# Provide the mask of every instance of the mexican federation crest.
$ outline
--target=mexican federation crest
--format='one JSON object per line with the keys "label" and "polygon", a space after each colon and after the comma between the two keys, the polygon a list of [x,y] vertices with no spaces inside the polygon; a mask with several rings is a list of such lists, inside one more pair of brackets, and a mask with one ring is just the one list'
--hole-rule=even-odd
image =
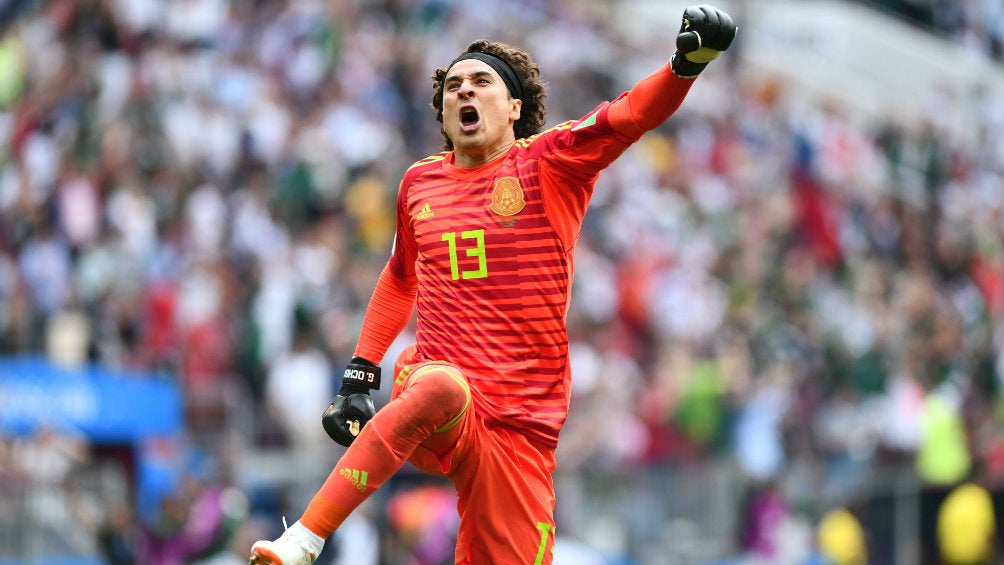
{"label": "mexican federation crest", "polygon": [[526,203],[524,193],[518,178],[512,177],[503,177],[496,181],[492,192],[490,209],[495,213],[502,216],[512,216],[518,213],[525,207]]}

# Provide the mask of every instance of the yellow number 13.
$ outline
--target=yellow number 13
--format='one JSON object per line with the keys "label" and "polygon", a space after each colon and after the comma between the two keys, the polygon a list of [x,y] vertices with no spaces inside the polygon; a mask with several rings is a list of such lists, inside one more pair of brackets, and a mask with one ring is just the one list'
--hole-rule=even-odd
{"label": "yellow number 13", "polygon": [[484,229],[478,229],[460,232],[460,240],[474,240],[473,244],[464,250],[467,257],[477,257],[479,269],[460,271],[459,266],[457,243],[457,232],[447,232],[442,234],[442,241],[448,242],[451,274],[453,280],[483,278],[487,277],[487,265],[485,252]]}

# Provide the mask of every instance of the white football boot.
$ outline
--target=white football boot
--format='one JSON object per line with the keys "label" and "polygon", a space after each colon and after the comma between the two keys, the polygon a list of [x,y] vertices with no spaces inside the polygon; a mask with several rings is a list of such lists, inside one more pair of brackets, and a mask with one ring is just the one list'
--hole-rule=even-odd
{"label": "white football boot", "polygon": [[262,540],[255,543],[252,547],[249,565],[312,565],[323,548],[324,540],[297,522],[291,527],[285,530],[279,538],[273,541]]}

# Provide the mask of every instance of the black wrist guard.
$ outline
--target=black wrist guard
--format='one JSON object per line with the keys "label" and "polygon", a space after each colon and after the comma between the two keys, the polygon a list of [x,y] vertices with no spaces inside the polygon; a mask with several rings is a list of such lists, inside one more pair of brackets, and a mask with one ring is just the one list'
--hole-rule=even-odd
{"label": "black wrist guard", "polygon": [[676,75],[682,78],[695,78],[707,67],[708,63],[697,63],[690,61],[680,52],[675,52],[672,57],[671,62],[671,69]]}
{"label": "black wrist guard", "polygon": [[369,361],[355,356],[349,363],[346,368],[343,375],[342,387],[338,395],[347,396],[350,394],[363,393],[367,394],[371,390],[378,390],[381,385],[381,368]]}

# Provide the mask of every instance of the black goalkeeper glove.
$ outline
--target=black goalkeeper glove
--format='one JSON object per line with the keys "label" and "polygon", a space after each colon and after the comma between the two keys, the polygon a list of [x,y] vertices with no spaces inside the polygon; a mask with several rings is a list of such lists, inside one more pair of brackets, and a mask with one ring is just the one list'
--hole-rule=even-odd
{"label": "black goalkeeper glove", "polygon": [[714,59],[723,51],[729,47],[736,35],[738,28],[728,14],[708,4],[687,7],[683,14],[681,28],[676,40],[677,51],[673,55],[671,66],[675,74],[682,78],[694,78]]}
{"label": "black goalkeeper glove", "polygon": [[341,389],[322,416],[322,425],[327,434],[336,442],[348,448],[369,420],[375,416],[376,410],[369,391],[380,388],[381,371],[380,367],[362,358],[353,357],[344,372]]}

